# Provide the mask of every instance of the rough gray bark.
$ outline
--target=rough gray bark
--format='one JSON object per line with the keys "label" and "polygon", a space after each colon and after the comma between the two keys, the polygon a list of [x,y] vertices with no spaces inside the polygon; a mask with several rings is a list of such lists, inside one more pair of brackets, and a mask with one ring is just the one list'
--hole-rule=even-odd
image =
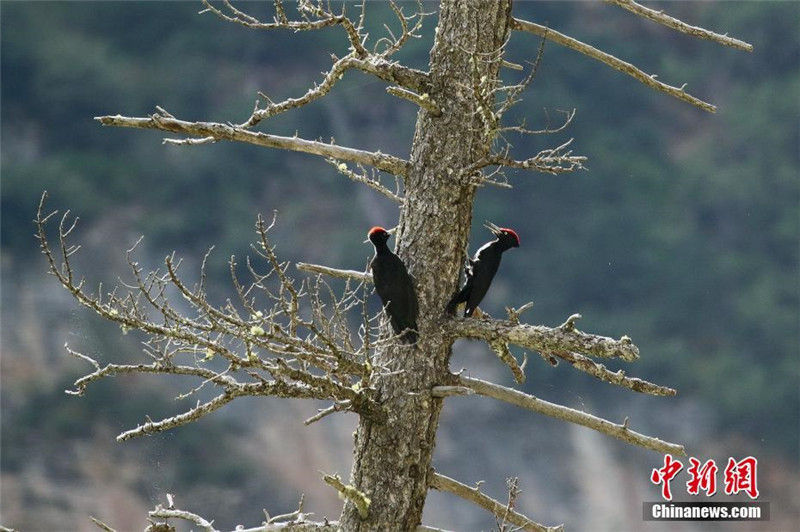
{"label": "rough gray bark", "polygon": [[419,113],[405,186],[406,198],[401,214],[398,232],[397,252],[409,265],[416,282],[420,306],[420,341],[413,347],[398,346],[376,353],[381,363],[401,373],[384,378],[380,386],[378,399],[390,413],[388,423],[379,424],[362,417],[357,433],[351,483],[371,499],[369,517],[363,521],[352,503],[345,505],[339,524],[346,530],[414,530],[420,523],[431,472],[431,463],[442,400],[431,396],[431,388],[447,381],[452,339],[440,333],[445,305],[457,284],[469,233],[475,188],[468,175],[462,175],[458,169],[469,168],[488,154],[491,138],[479,121],[472,87],[480,78],[496,79],[500,65],[500,52],[509,32],[510,4],[508,0],[489,2],[482,0],[446,0],[441,3],[437,33],[430,59],[430,96],[443,110],[442,116],[436,117],[424,109]]}

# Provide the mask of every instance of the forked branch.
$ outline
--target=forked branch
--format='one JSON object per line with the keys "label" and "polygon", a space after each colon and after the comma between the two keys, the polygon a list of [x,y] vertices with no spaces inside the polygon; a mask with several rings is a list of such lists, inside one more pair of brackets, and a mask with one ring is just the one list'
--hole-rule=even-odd
{"label": "forked branch", "polygon": [[[260,92],[260,98],[266,101],[267,105],[262,108],[257,100],[254,111],[248,119],[238,127],[250,128],[263,120],[295,108],[301,107],[319,99],[328,94],[333,87],[344,75],[349,70],[356,69],[376,76],[390,83],[397,83],[418,90],[423,89],[428,86],[427,77],[425,73],[411,69],[378,57],[371,57],[365,58],[358,56],[354,51],[340,59],[336,59],[333,65],[324,75],[322,82],[313,86],[302,96],[298,98],[288,98],[280,102],[276,103]],[[402,88],[402,90],[415,94],[412,89]]]}
{"label": "forked branch", "polygon": [[[312,513],[303,511],[303,497],[301,497],[297,510],[286,514],[271,516],[264,510],[266,519],[258,526],[246,528],[242,525],[236,527],[234,532],[310,532],[314,531],[323,532],[334,532],[339,529],[337,522],[330,522],[326,519],[321,522],[311,521]],[[214,526],[214,522],[203,517],[193,512],[174,507],[172,495],[167,494],[169,505],[165,507],[159,504],[148,514],[153,524],[147,528],[145,532],[169,530],[175,530],[166,520],[181,520],[200,530],[207,532],[222,532]]]}
{"label": "forked branch", "polygon": [[397,19],[400,25],[400,34],[396,36],[389,26],[384,24],[388,36],[378,39],[374,47],[373,53],[381,57],[388,57],[399,51],[410,38],[421,38],[420,32],[425,19],[430,13],[426,13],[423,9],[423,5],[421,0],[417,0],[417,9],[410,15],[406,15],[403,10],[403,7],[393,0],[390,0],[389,4]]}
{"label": "forked branch", "polygon": [[[337,521],[330,521],[326,518],[321,521],[311,520],[315,513],[303,511],[303,500],[302,496],[297,510],[284,514],[272,516],[264,510],[265,520],[258,526],[247,527],[240,525],[230,532],[336,532],[341,530]],[[214,522],[194,512],[174,507],[172,503],[172,495],[166,496],[171,503],[166,507],[160,504],[148,513],[152,524],[144,532],[163,532],[175,529],[168,520],[176,520],[185,521],[190,527],[207,532],[224,532],[214,526]],[[107,532],[117,532],[114,528],[95,518],[91,518],[95,525]],[[416,532],[448,532],[441,529],[422,525],[417,527]]]}
{"label": "forked branch", "polygon": [[302,96],[298,98],[288,98],[278,103],[273,102],[265,95],[261,94],[261,98],[267,101],[266,107],[260,107],[258,100],[250,118],[238,127],[249,128],[256,125],[263,120],[295,108],[301,107],[319,99],[328,94],[338,80],[342,78],[345,72],[354,67],[357,60],[356,52],[335,61],[331,68],[326,72],[321,83],[312,87]]}
{"label": "forked branch", "polygon": [[352,170],[346,163],[330,158],[326,161],[333,166],[338,172],[354,182],[361,183],[378,192],[396,203],[403,203],[403,197],[400,191],[400,181],[395,175],[395,191],[391,190],[382,183],[377,172],[374,168],[369,171],[362,165],[357,165],[357,171]]}
{"label": "forked branch", "polygon": [[308,0],[298,0],[297,9],[300,15],[301,19],[289,19],[282,1],[274,0],[275,14],[273,22],[263,22],[251,15],[233,6],[229,0],[221,0],[224,10],[215,6],[211,0],[202,0],[206,8],[203,12],[210,12],[223,20],[239,24],[248,28],[262,30],[285,29],[296,31],[311,31],[333,26],[340,26],[346,31],[351,47],[355,53],[362,57],[369,53],[362,43],[366,40],[366,35],[362,34],[360,27],[356,27],[346,14],[344,4],[340,13],[334,13],[329,4],[315,3]]}
{"label": "forked branch", "polygon": [[432,471],[429,481],[429,486],[434,489],[450,493],[469,501],[487,510],[500,519],[517,526],[522,530],[537,532],[558,532],[563,531],[563,526],[550,527],[540,524],[521,514],[509,508],[507,504],[503,504],[481,492],[479,486],[471,487],[446,476]]}
{"label": "forked branch", "polygon": [[496,166],[506,168],[513,168],[529,170],[555,175],[570,172],[584,168],[587,157],[573,154],[569,148],[573,140],[573,138],[556,147],[544,149],[532,157],[521,160],[516,160],[508,156],[508,152],[499,154],[493,154],[476,162],[470,170],[476,170],[490,166]]}
{"label": "forked branch", "polygon": [[[187,398],[207,386],[217,389],[215,397],[180,414],[158,421],[149,420],[118,436],[119,441],[170,429],[196,420],[243,396],[267,396],[329,400],[340,406],[338,410],[349,410],[379,420],[386,419],[385,410],[372,399],[372,379],[387,370],[368,364],[372,318],[357,332],[351,331],[345,315],[357,306],[365,309],[361,286],[346,284],[340,297],[319,277],[297,283],[287,273],[289,264],[279,261],[267,236],[273,224],[259,217],[256,226],[258,241],[252,250],[268,267],[262,272],[248,257],[247,266],[250,282],[240,282],[235,257],[229,263],[236,302],[229,300],[222,306],[214,306],[206,299],[205,285],[207,254],[201,265],[199,282],[190,287],[179,275],[180,262],[172,255],[166,257],[164,270],[145,273],[133,258],[134,246],[127,255],[132,281],[118,285],[108,292],[87,290],[85,280],[77,280],[71,260],[80,247],[68,243],[76,224],[65,212],[58,225],[58,246],[54,252],[48,241],[47,226],[57,213],[44,214],[44,194],[36,216],[37,235],[51,272],[79,303],[126,330],[138,330],[145,334],[144,351],[150,363],[114,364],[102,365],[91,357],[67,347],[68,353],[90,364],[94,371],[76,380],[73,394],[82,395],[88,385],[104,378],[127,374],[169,374],[193,377],[201,382],[179,398]],[[215,371],[206,365],[215,358],[224,362],[226,369]],[[189,303],[189,312],[173,303],[179,298]]]}
{"label": "forked branch", "polygon": [[[217,2],[202,0],[206,7],[202,12],[209,12],[226,21],[239,24],[248,28],[262,30],[285,29],[293,31],[308,31],[338,26],[344,29],[350,43],[350,52],[342,58],[334,58],[335,62],[325,74],[322,82],[312,87],[301,97],[289,98],[276,103],[262,93],[258,93],[266,105],[262,107],[258,100],[250,117],[238,127],[251,128],[263,120],[292,109],[306,105],[326,95],[347,70],[356,69],[368,73],[390,83],[400,85],[407,90],[425,92],[429,86],[428,74],[386,59],[401,48],[409,38],[417,37],[425,16],[421,9],[409,16],[404,15],[402,9],[392,2],[391,7],[401,23],[401,34],[397,37],[386,27],[389,36],[381,39],[375,45],[376,50],[371,52],[364,46],[369,36],[364,30],[365,2],[361,6],[361,15],[356,23],[346,15],[346,6],[343,2],[341,11],[335,13],[330,3],[301,0],[296,4],[297,18],[290,18],[282,0],[273,0],[275,13],[272,21],[265,22],[237,8],[228,0]],[[186,140],[182,143],[199,143]],[[377,51],[382,45],[383,51]]]}

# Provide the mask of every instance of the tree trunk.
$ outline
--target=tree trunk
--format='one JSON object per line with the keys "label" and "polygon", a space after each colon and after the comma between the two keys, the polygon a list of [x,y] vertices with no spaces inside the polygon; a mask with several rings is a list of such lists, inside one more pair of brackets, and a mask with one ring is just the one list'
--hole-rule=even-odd
{"label": "tree trunk", "polygon": [[405,180],[405,203],[402,209],[397,237],[397,251],[415,277],[420,309],[420,338],[415,347],[397,346],[375,354],[380,362],[397,373],[379,381],[378,398],[389,410],[388,422],[380,424],[362,417],[356,436],[351,483],[371,500],[368,518],[363,521],[352,503],[345,504],[340,523],[344,530],[414,530],[421,522],[442,400],[431,398],[430,388],[447,380],[452,341],[440,332],[445,305],[457,286],[469,235],[475,187],[463,170],[485,155],[490,147],[491,135],[478,116],[473,87],[480,82],[490,85],[497,77],[510,22],[510,0],[445,0],[441,2],[436,40],[430,54],[431,98],[444,112],[438,118],[423,110],[419,112],[410,161],[412,166]]}

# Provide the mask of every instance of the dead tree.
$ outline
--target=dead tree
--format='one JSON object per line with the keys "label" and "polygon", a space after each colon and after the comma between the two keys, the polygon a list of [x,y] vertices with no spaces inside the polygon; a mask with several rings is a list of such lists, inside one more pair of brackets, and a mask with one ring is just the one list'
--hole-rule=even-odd
{"label": "dead tree", "polygon": [[[183,121],[158,106],[152,115],[137,118],[118,115],[96,117],[102,125],[151,129],[177,134],[163,142],[182,146],[233,141],[324,156],[344,176],[370,187],[398,203],[397,251],[415,277],[420,309],[418,344],[409,347],[393,338],[380,315],[368,317],[364,303],[371,277],[365,273],[298,263],[303,279],[278,257],[269,237],[270,224],[258,217],[254,251],[261,263],[247,258],[243,268],[232,258],[229,265],[236,298],[216,307],[206,297],[204,260],[197,283],[188,283],[179,273],[180,260],[169,255],[162,270],[145,273],[129,252],[132,280],[109,291],[88,289],[74,274],[69,258],[79,249],[67,241],[75,225],[66,214],[60,220],[57,246],[49,246],[46,226],[50,216],[39,206],[38,235],[52,272],[77,301],[124,328],[145,333],[147,363],[103,364],[68,347],[69,353],[91,364],[93,371],[76,381],[74,393],[80,394],[94,381],[119,374],[150,373],[185,375],[194,381],[187,395],[212,386],[218,395],[186,412],[157,422],[150,419],[118,436],[120,441],[192,422],[241,396],[270,396],[329,400],[331,405],[306,423],[346,410],[359,415],[350,480],[325,475],[324,480],[346,499],[339,522],[313,522],[303,510],[270,518],[252,530],[413,530],[419,528],[428,489],[450,492],[494,513],[501,529],[548,530],[515,509],[517,482],[511,482],[506,504],[431,469],[439,416],[446,397],[460,393],[484,396],[584,426],[632,444],[664,453],[684,454],[684,447],[633,431],[627,418],[619,424],[480,379],[451,373],[448,367],[452,343],[459,338],[483,339],[521,384],[527,359],[519,363],[508,348],[512,345],[536,352],[550,365],[562,361],[607,383],[654,395],[675,395],[675,390],[608,370],[597,358],[636,361],[640,351],[627,336],[615,339],[577,330],[578,313],[555,327],[524,324],[519,317],[530,305],[507,309],[506,319],[450,319],[442,312],[458,282],[467,244],[476,188],[487,185],[510,186],[502,171],[512,167],[553,174],[581,169],[586,158],[572,153],[569,141],[531,156],[513,156],[503,135],[548,133],[566,128],[575,112],[566,114],[563,126],[536,131],[504,123],[503,116],[531,80],[536,67],[516,85],[503,85],[498,74],[503,67],[520,68],[504,60],[506,42],[513,31],[525,32],[587,55],[651,87],[710,112],[715,107],[625,61],[543,25],[513,17],[510,0],[444,0],[439,4],[436,34],[427,72],[409,68],[394,60],[393,55],[422,30],[423,4],[407,14],[408,4],[390,3],[399,29],[371,43],[365,31],[365,4],[352,15],[323,1],[303,0],[290,6],[275,0],[272,19],[259,19],[226,1],[204,0],[203,12],[254,30],[310,31],[337,26],[349,43],[348,54],[336,58],[322,80],[301,96],[276,102],[260,92],[253,112],[238,124]],[[359,70],[387,82],[387,92],[420,107],[412,148],[408,158],[260,131],[272,117],[322,98],[350,70]],[[631,12],[685,33],[747,51],[750,44],[691,25],[628,0],[607,0]],[[212,522],[170,503],[151,512],[152,530],[168,530],[167,518],[185,519],[204,530],[216,530]],[[326,275],[348,279],[343,292],[332,289],[324,279]],[[227,368],[217,373],[204,364],[213,357],[224,358]],[[387,186],[376,171],[394,175],[403,186]],[[347,315],[361,312],[359,329],[353,331]],[[173,298],[183,297],[192,311],[178,311]],[[242,282],[240,268],[250,279]]]}

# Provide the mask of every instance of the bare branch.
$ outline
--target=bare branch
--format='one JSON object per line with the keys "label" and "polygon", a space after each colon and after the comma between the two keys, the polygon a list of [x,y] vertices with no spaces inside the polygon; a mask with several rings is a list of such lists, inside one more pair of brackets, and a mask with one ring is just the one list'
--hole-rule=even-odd
{"label": "bare branch", "polygon": [[461,385],[471,388],[475,393],[509,403],[552,417],[587,427],[619,439],[623,441],[662,453],[668,454],[685,455],[685,451],[683,446],[638,433],[629,429],[627,423],[617,424],[581,411],[546,401],[525,393],[479,379],[459,375],[456,380]]}
{"label": "bare branch", "polygon": [[496,517],[498,532],[509,532],[518,530],[518,528],[509,525],[506,518],[515,508],[517,499],[521,491],[519,488],[519,481],[518,477],[512,477],[507,479],[508,494],[508,498],[505,511],[502,515]]}
{"label": "bare branch", "polygon": [[298,270],[326,275],[338,278],[355,280],[368,283],[372,283],[372,274],[368,272],[361,272],[353,270],[348,270],[338,269],[320,265],[299,262],[295,264]]}
{"label": "bare branch", "polygon": [[314,522],[303,519],[298,521],[283,522],[264,525],[248,529],[235,530],[231,532],[337,532],[341,529],[336,521]]}
{"label": "bare branch", "polygon": [[584,353],[592,356],[604,358],[620,358],[630,362],[639,358],[639,350],[627,337],[617,340],[607,337],[585,333],[581,331],[559,327],[553,328],[523,324],[516,324],[510,321],[482,319],[483,320],[458,318],[449,321],[446,325],[453,336],[480,339],[490,342],[501,340],[521,347],[546,353],[566,351]]}
{"label": "bare branch", "polygon": [[[417,0],[417,9],[412,15],[406,16],[401,8],[394,0],[390,0],[390,6],[397,18],[401,26],[401,33],[397,38],[387,25],[383,25],[390,37],[383,37],[377,41],[374,48],[374,52],[382,57],[388,57],[399,51],[409,38],[420,38],[419,30],[421,30],[425,18],[430,14],[423,11],[423,6],[421,0]],[[377,50],[385,43],[385,48],[382,52]]]}
{"label": "bare branch", "polygon": [[117,532],[116,530],[108,525],[102,521],[98,519],[93,516],[89,516],[90,520],[99,528],[105,531],[106,532]]}
{"label": "bare branch", "polygon": [[[40,203],[36,218],[37,236],[51,272],[78,302],[126,330],[140,330],[148,336],[143,349],[153,362],[147,364],[108,364],[102,367],[96,359],[66,347],[69,354],[91,365],[94,371],[78,379],[71,394],[82,395],[88,385],[101,379],[124,374],[171,374],[200,378],[201,383],[178,397],[186,398],[209,384],[218,389],[216,397],[185,412],[159,421],[150,420],[117,436],[120,441],[181,426],[210,413],[241,396],[263,396],[332,400],[338,410],[349,410],[383,421],[387,413],[372,397],[371,376],[382,374],[384,367],[374,368],[368,362],[370,330],[364,333],[361,347],[354,346],[346,312],[362,305],[360,284],[352,287],[347,283],[340,298],[321,278],[303,281],[299,286],[286,274],[289,264],[278,259],[266,235],[275,222],[268,224],[259,215],[256,228],[260,244],[252,248],[272,269],[260,274],[248,258],[247,265],[252,279],[250,284],[242,284],[237,276],[235,258],[230,261],[231,275],[239,306],[229,300],[221,308],[209,304],[204,288],[207,253],[202,262],[199,283],[190,288],[179,276],[180,261],[172,254],[165,258],[166,273],[155,271],[145,274],[132,256],[135,245],[126,254],[134,279],[130,284],[122,283],[105,296],[100,288],[96,294],[85,291],[83,280],[77,282],[69,259],[79,247],[68,244],[68,238],[75,226],[65,214],[58,225],[59,255],[54,254],[47,239],[46,225],[57,213],[44,214],[45,193]],[[222,357],[229,365],[223,372],[214,371],[202,365],[216,356]],[[177,309],[172,302],[176,294],[188,302],[193,317]],[[193,364],[177,363],[176,358],[189,355]],[[360,379],[358,390],[353,385],[353,378]],[[309,312],[301,312],[301,305],[307,305]]]}
{"label": "bare branch", "polygon": [[307,12],[316,17],[316,19],[296,20],[288,20],[280,2],[276,3],[276,16],[273,22],[264,23],[234,7],[229,0],[222,0],[223,5],[229,10],[230,14],[225,13],[213,5],[210,0],[202,0],[207,10],[223,20],[239,24],[252,29],[266,30],[277,29],[287,29],[295,31],[309,31],[337,25],[345,29],[354,52],[361,56],[365,56],[369,53],[362,44],[366,37],[361,35],[350,19],[343,13],[336,15],[329,9],[323,9],[321,4],[313,4],[307,1],[301,1],[298,6],[299,10]]}
{"label": "bare branch", "polygon": [[328,484],[335,488],[344,498],[352,502],[357,509],[361,519],[367,519],[369,512],[371,501],[365,494],[353,486],[348,484],[344,484],[338,475],[324,475],[323,480]]}
{"label": "bare branch", "polygon": [[[302,496],[299,508],[292,512],[281,515],[271,516],[265,511],[266,520],[257,526],[251,527],[237,526],[233,532],[336,532],[340,529],[338,522],[325,519],[321,522],[310,521],[309,519],[313,514],[302,510]],[[207,532],[220,532],[211,521],[193,512],[175,508],[171,504],[167,509],[158,504],[153,511],[148,512],[150,519],[179,519],[192,524]],[[441,529],[424,526],[416,528],[416,532],[449,532]],[[100,526],[100,522],[94,521]],[[151,530],[163,530],[160,528]],[[164,525],[165,522],[157,524]],[[108,530],[113,530],[108,526]]]}
{"label": "bare branch", "polygon": [[[298,98],[288,98],[278,103],[273,102],[263,94],[259,93],[267,103],[266,107],[260,107],[257,101],[254,110],[249,119],[238,127],[250,128],[263,120],[292,109],[301,107],[319,99],[328,94],[337,81],[341,79],[346,71],[356,69],[376,76],[390,83],[397,83],[416,90],[421,90],[429,86],[426,74],[377,57],[362,58],[353,53],[336,60],[332,67],[325,73],[322,82],[308,90],[304,95]],[[408,88],[404,88],[408,91],[413,92]]]}
{"label": "bare branch", "polygon": [[163,139],[162,144],[166,144],[187,146],[191,146],[207,144],[214,144],[217,140],[212,136],[201,138],[191,138],[179,139],[167,138]]}
{"label": "bare branch", "polygon": [[637,378],[627,377],[624,370],[620,370],[613,372],[606,368],[603,364],[599,364],[588,358],[580,354],[566,351],[553,351],[552,354],[567,361],[574,367],[606,382],[635,391],[652,395],[663,396],[673,396],[678,393],[675,389],[659,385]]}
{"label": "bare branch", "polygon": [[[241,526],[236,527],[235,532],[329,532],[335,532],[339,530],[337,522],[330,522],[326,520],[322,522],[310,521],[306,518],[314,514],[299,511],[269,518],[259,526],[248,528]],[[186,521],[207,532],[221,532],[213,526],[213,522],[206,519],[199,515],[192,512],[171,507],[167,508],[157,505],[148,515],[153,519],[180,519]]]}
{"label": "bare branch", "polygon": [[572,122],[576,114],[577,109],[573,108],[571,111],[561,110],[556,111],[565,115],[564,120],[559,126],[553,127],[549,126],[550,119],[546,112],[548,125],[544,128],[533,130],[526,127],[524,121],[520,124],[515,126],[504,126],[500,128],[500,132],[513,132],[526,135],[554,134],[564,131]]}
{"label": "bare branch", "polygon": [[[72,395],[83,395],[87,386],[92,383],[107,377],[124,374],[141,373],[192,375],[200,377],[223,386],[235,386],[239,384],[231,377],[217,373],[205,368],[177,365],[166,365],[155,363],[151,365],[140,364],[136,365],[129,365],[109,364],[102,368],[97,367],[97,371],[79,378],[74,384],[76,388]],[[75,355],[76,353],[67,346],[66,348],[69,353]]]}
{"label": "bare branch", "polygon": [[537,35],[582,53],[634,78],[647,86],[668,94],[708,112],[716,112],[716,106],[699,99],[684,91],[684,87],[674,87],[656,80],[656,76],[647,74],[633,65],[583,42],[541,25],[512,17],[511,24],[513,29],[524,31]]}
{"label": "bare branch", "polygon": [[316,390],[312,387],[305,387],[298,385],[290,385],[284,382],[277,381],[273,383],[252,383],[240,384],[227,388],[225,392],[206,403],[200,404],[184,413],[157,421],[148,420],[135,428],[124,432],[117,436],[117,441],[121,442],[137,437],[165,431],[193,422],[217,410],[226,404],[241,396],[271,396],[297,398],[306,398],[321,399],[326,398],[330,395]]}
{"label": "bare branch", "polygon": [[503,59],[501,63],[501,66],[507,68],[511,70],[519,71],[523,71],[524,70],[524,66],[517,63],[514,63],[507,60]]}
{"label": "bare branch", "polygon": [[296,137],[286,137],[251,131],[234,125],[211,122],[189,122],[154,114],[147,118],[137,117],[125,117],[120,115],[94,117],[97,121],[106,126],[125,127],[166,131],[202,138],[211,137],[217,140],[237,141],[267,147],[301,152],[333,158],[376,167],[383,171],[398,175],[406,175],[408,167],[408,162],[400,158],[376,152],[371,152],[308,140]]}
{"label": "bare branch", "polygon": [[487,510],[496,516],[501,517],[506,521],[520,527],[524,530],[538,532],[552,532],[563,531],[563,526],[550,527],[540,524],[521,514],[507,508],[507,506],[483,494],[478,487],[470,487],[451,478],[432,471],[429,477],[429,486],[434,489],[451,493],[475,504]]}
{"label": "bare branch", "polygon": [[508,343],[501,338],[496,338],[496,339],[488,341],[490,348],[497,354],[498,358],[508,366],[511,370],[515,380],[519,384],[524,383],[526,378],[524,372],[524,368],[527,358],[525,360],[522,365],[518,364],[517,360],[509,350]]}
{"label": "bare branch", "polygon": [[427,92],[421,95],[402,87],[390,86],[386,90],[389,94],[412,102],[413,103],[426,110],[434,116],[438,117],[442,115],[442,110],[429,96]]}
{"label": "bare branch", "polygon": [[317,522],[309,521],[304,518],[293,521],[287,521],[268,524],[246,529],[236,529],[230,532],[337,532],[341,530],[337,521],[331,521]]}
{"label": "bare branch", "polygon": [[[356,69],[369,73],[391,83],[396,83],[410,90],[425,90],[429,85],[427,74],[386,59],[402,47],[410,37],[416,37],[425,15],[420,9],[413,15],[406,17],[397,5],[391,6],[401,23],[402,35],[395,39],[385,39],[390,42],[385,51],[370,53],[364,46],[368,36],[363,31],[363,3],[361,19],[356,26],[346,15],[343,7],[341,13],[334,13],[329,4],[302,1],[296,6],[302,16],[302,20],[292,20],[288,18],[281,2],[275,2],[276,16],[272,22],[263,22],[233,6],[228,0],[222,0],[223,8],[218,8],[208,0],[203,0],[207,10],[225,21],[237,23],[252,29],[287,29],[295,31],[315,30],[336,25],[345,29],[350,41],[350,53],[340,59],[334,57],[335,63],[325,74],[322,82],[307,91],[301,98],[291,98],[275,103],[262,94],[262,98],[268,103],[262,109],[257,102],[252,115],[239,127],[250,128],[265,119],[312,102],[326,95],[347,70]],[[170,143],[197,144],[201,141],[169,139]],[[408,21],[416,20],[410,27]],[[208,137],[202,142],[211,142]]]}
{"label": "bare branch", "polygon": [[701,27],[690,25],[676,18],[670,16],[661,11],[654,10],[641,5],[632,0],[604,0],[608,3],[614,4],[635,14],[651,20],[658,23],[675,30],[696,37],[713,41],[719,44],[741,50],[751,52],[753,51],[753,45],[743,41],[705,29]]}
{"label": "bare branch", "polygon": [[477,170],[484,167],[497,165],[503,167],[532,170],[555,175],[565,173],[584,168],[583,164],[588,158],[584,156],[572,155],[572,151],[566,149],[572,144],[573,138],[556,147],[542,150],[534,156],[523,160],[515,160],[504,154],[493,154],[475,163],[470,170]]}
{"label": "bare branch", "polygon": [[324,418],[331,414],[345,410],[347,410],[351,402],[346,400],[340,403],[335,403],[329,407],[318,411],[318,413],[304,421],[304,425],[309,425]]}
{"label": "bare branch", "polygon": [[452,396],[457,395],[471,395],[475,392],[470,388],[459,386],[435,386],[431,391],[431,396],[438,398],[443,398]]}
{"label": "bare branch", "polygon": [[219,532],[213,525],[213,523],[198,515],[188,511],[171,508],[164,508],[159,504],[154,510],[149,512],[149,516],[155,518],[169,519],[172,518],[188,521],[199,527],[207,532]]}
{"label": "bare branch", "polygon": [[357,59],[352,62],[354,68],[373,75],[389,83],[399,85],[413,91],[420,93],[426,93],[430,92],[432,87],[430,77],[428,73],[402,65],[396,62],[372,56],[366,59]]}
{"label": "bare branch", "polygon": [[337,81],[342,78],[344,72],[354,67],[355,52],[337,60],[325,75],[322,82],[307,91],[302,97],[296,98],[289,98],[279,103],[268,101],[266,108],[260,108],[257,102],[254,110],[249,119],[238,127],[249,128],[257,124],[263,120],[292,109],[300,107],[308,104],[319,99],[329,93]]}
{"label": "bare branch", "polygon": [[399,193],[393,192],[383,185],[377,175],[377,172],[373,169],[369,176],[367,171],[362,165],[358,165],[360,173],[357,173],[352,170],[344,163],[332,158],[325,160],[334,167],[341,174],[355,182],[362,183],[385,196],[393,201],[402,204],[403,198]]}
{"label": "bare branch", "polygon": [[529,301],[518,308],[510,307],[506,307],[506,313],[507,311],[509,321],[515,324],[519,324],[520,322],[521,315],[525,312],[533,308],[533,301]]}

